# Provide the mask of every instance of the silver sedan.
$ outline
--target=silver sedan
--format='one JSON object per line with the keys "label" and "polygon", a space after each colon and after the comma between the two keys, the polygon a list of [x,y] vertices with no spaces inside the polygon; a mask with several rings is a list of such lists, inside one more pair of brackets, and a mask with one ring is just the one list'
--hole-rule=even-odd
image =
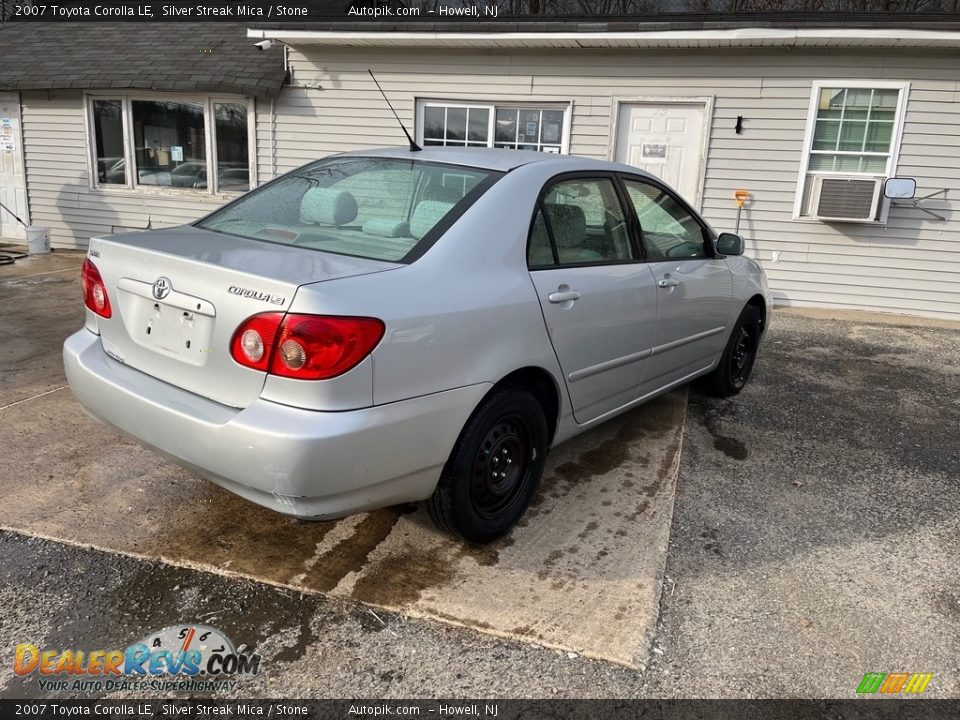
{"label": "silver sedan", "polygon": [[64,360],[69,383],[87,412],[243,498],[292,516],[324,519],[403,502],[426,500],[436,524],[473,542],[489,541],[507,532],[524,513],[540,481],[549,448],[681,384],[696,380],[711,394],[738,393],[749,377],[770,313],[771,299],[762,267],[744,255],[740,236],[715,233],[684,200],[657,178],[629,166],[568,156],[482,149],[428,148],[420,152],[392,149],[341,154],[304,166],[239,198],[190,226],[92,239],[82,273],[86,326],[65,341]]}

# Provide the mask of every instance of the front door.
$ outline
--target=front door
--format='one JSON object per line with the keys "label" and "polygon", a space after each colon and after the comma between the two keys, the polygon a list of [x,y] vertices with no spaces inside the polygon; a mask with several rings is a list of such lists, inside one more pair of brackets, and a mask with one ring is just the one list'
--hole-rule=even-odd
{"label": "front door", "polygon": [[[0,202],[25,222],[29,221],[27,214],[27,204],[20,122],[20,113],[19,92],[0,92]],[[9,212],[0,209],[0,239],[24,242],[25,238],[24,229]]]}
{"label": "front door", "polygon": [[639,261],[613,176],[564,178],[554,183],[546,192],[536,214],[529,243],[528,262],[550,338],[562,370],[577,423],[588,423],[635,400],[654,341],[657,313],[657,290],[649,266]]}
{"label": "front door", "polygon": [[641,396],[686,379],[710,367],[719,356],[726,336],[732,301],[732,278],[724,257],[713,257],[709,232],[696,215],[667,188],[643,178],[623,177],[623,184],[637,217],[642,241],[657,288],[658,319],[655,344],[640,391]]}
{"label": "front door", "polygon": [[660,178],[679,192],[683,198],[695,208],[700,206],[700,192],[705,133],[706,113],[704,104],[693,104],[638,102],[620,104],[619,111],[616,150],[616,160],[642,169]]}

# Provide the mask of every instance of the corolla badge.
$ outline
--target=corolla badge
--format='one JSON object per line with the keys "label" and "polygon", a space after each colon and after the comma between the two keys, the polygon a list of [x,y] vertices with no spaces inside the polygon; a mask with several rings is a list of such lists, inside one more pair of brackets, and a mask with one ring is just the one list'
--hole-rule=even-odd
{"label": "corolla badge", "polygon": [[153,283],[152,292],[156,299],[163,299],[169,294],[172,289],[172,283],[167,277],[160,277]]}

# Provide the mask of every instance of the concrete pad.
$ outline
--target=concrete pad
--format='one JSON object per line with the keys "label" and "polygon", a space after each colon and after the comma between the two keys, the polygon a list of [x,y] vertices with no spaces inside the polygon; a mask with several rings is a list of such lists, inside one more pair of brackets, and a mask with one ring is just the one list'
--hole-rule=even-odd
{"label": "concrete pad", "polygon": [[82,326],[84,310],[79,279],[79,269],[84,257],[83,253],[57,253],[20,259],[13,265],[0,266],[0,307],[4,308],[0,323],[0,347],[4,347],[4,357],[0,369],[0,408],[24,400],[65,385],[60,349],[65,336]]}
{"label": "concrete pad", "polygon": [[502,542],[483,548],[470,548],[434,530],[422,509],[392,508],[328,523],[301,523],[250,504],[206,482],[87,418],[65,388],[0,410],[6,441],[0,460],[0,528],[216,572],[239,574],[260,581],[357,600],[376,606],[563,649],[635,667],[646,654],[655,625],[672,512],[687,391],[676,391],[552,451],[542,489],[521,526]]}

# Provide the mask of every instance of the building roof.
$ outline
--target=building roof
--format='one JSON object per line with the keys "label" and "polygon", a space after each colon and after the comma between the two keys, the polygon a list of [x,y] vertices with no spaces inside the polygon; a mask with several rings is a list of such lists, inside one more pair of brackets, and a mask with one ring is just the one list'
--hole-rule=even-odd
{"label": "building roof", "polygon": [[286,76],[282,46],[261,51],[246,37],[245,25],[230,23],[130,23],[59,22],[55,23],[9,23],[0,28],[0,90],[53,89],[147,89],[169,91],[219,92],[266,98],[278,96]]}
{"label": "building roof", "polygon": [[[274,38],[292,45],[315,45],[349,47],[516,48],[695,48],[804,46],[821,47],[876,47],[949,48],[960,47],[960,16],[959,12],[808,12],[776,11],[657,12],[618,15],[585,14],[501,15],[495,22],[480,14],[474,19],[439,21],[435,12],[413,19],[355,20],[333,13],[331,0],[315,0],[328,9],[309,22],[250,22],[250,38]],[[665,0],[643,0],[647,6],[673,7],[682,4]],[[385,0],[388,5],[397,5],[400,0]]]}

